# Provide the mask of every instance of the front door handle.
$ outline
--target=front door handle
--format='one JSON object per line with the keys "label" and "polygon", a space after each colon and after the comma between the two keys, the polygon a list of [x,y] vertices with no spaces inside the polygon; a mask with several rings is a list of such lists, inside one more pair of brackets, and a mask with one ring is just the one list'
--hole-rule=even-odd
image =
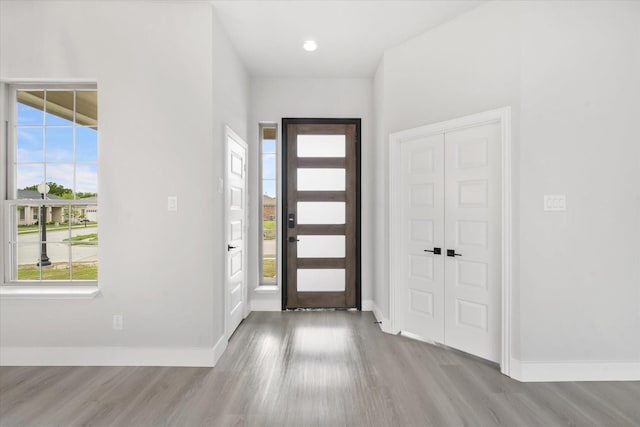
{"label": "front door handle", "polygon": [[447,249],[447,256],[452,257],[458,256],[462,256],[462,254],[455,253],[455,250],[453,249]]}
{"label": "front door handle", "polygon": [[229,244],[228,243],[227,249],[229,252],[232,248],[233,249],[237,248],[237,246],[233,246]]}
{"label": "front door handle", "polygon": [[429,252],[434,254],[435,255],[441,255],[441,248],[436,247],[435,246],[433,250],[426,250],[425,248],[424,252]]}
{"label": "front door handle", "polygon": [[288,238],[288,242],[293,243],[298,241],[300,240],[295,237],[296,236],[291,236]]}

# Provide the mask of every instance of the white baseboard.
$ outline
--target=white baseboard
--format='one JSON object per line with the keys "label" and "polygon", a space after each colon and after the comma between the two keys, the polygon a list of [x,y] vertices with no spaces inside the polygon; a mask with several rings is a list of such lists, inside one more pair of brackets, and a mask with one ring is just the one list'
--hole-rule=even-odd
{"label": "white baseboard", "polygon": [[510,376],[515,379],[524,382],[557,382],[580,381],[640,381],[640,362],[615,361],[611,362],[605,361],[584,361],[562,362],[542,362],[520,361],[515,359],[511,359],[510,368]]}
{"label": "white baseboard", "polygon": [[374,305],[373,300],[362,300],[361,303],[361,311],[373,311],[373,307]]}
{"label": "white baseboard", "polygon": [[419,335],[404,331],[401,331],[400,334],[401,335],[408,338],[419,341],[427,343],[433,345],[439,345],[439,344],[432,340],[424,338],[420,336]]}
{"label": "white baseboard", "polygon": [[509,377],[517,380],[522,382],[526,382],[522,378],[522,372],[521,363],[519,359],[510,358],[508,366],[508,372],[506,371],[504,366],[501,366],[501,373]]}
{"label": "white baseboard", "polygon": [[216,343],[213,347],[212,355],[213,357],[212,363],[213,361],[212,367],[215,367],[222,356],[227,349],[228,341],[227,337],[223,334]]}
{"label": "white baseboard", "polygon": [[226,349],[227,343],[226,337],[222,336],[212,348],[186,348],[116,347],[0,347],[0,366],[160,366],[183,367],[214,367]]}
{"label": "white baseboard", "polygon": [[282,304],[279,298],[277,300],[255,299],[251,300],[251,311],[282,311]]}
{"label": "white baseboard", "polygon": [[386,333],[396,335],[399,331],[392,330],[390,320],[382,315],[382,311],[373,302],[372,310],[374,315],[376,319],[379,323],[381,330]]}

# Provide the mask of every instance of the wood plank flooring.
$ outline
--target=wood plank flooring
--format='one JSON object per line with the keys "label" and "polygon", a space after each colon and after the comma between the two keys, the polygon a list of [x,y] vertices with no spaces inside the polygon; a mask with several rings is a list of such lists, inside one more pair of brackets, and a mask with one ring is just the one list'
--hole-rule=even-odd
{"label": "wood plank flooring", "polygon": [[353,312],[254,312],[239,326],[217,368],[120,367],[0,367],[0,426],[373,426],[640,426],[640,382],[556,383],[519,383],[501,375],[496,367],[451,351],[401,337],[384,334],[379,329],[371,313]]}

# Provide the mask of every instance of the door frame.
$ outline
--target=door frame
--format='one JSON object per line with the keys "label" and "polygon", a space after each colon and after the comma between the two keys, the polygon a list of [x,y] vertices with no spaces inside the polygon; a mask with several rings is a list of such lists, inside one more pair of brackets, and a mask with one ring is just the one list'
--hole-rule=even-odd
{"label": "door frame", "polygon": [[282,128],[281,161],[282,166],[281,173],[282,184],[281,225],[281,237],[282,263],[281,280],[282,285],[281,306],[282,311],[287,310],[287,259],[288,249],[287,234],[288,188],[287,184],[288,180],[288,148],[287,129],[289,124],[330,124],[355,125],[356,129],[355,141],[356,157],[356,250],[356,270],[355,274],[356,280],[356,307],[359,312],[362,308],[361,289],[361,119],[357,118],[283,118],[281,124]]}
{"label": "door frame", "polygon": [[389,137],[389,201],[388,206],[389,228],[389,281],[390,285],[389,304],[391,329],[395,334],[401,330],[397,317],[401,275],[401,266],[399,257],[401,245],[399,208],[401,199],[401,192],[396,190],[400,182],[400,173],[402,166],[400,162],[400,143],[418,136],[428,136],[485,124],[499,123],[501,128],[501,214],[501,312],[500,369],[503,374],[511,377],[512,309],[512,177],[511,173],[512,161],[511,138],[511,108],[510,106],[392,133]]}
{"label": "door frame", "polygon": [[247,317],[249,313],[248,300],[248,291],[247,282],[248,278],[247,269],[247,229],[249,216],[247,200],[248,183],[248,156],[249,158],[248,143],[236,133],[227,125],[224,126],[224,144],[225,148],[223,188],[224,207],[223,220],[224,232],[223,253],[225,254],[224,267],[224,290],[223,294],[225,315],[224,313],[224,332],[227,342],[234,331],[229,331],[231,321],[230,317],[229,284],[228,279],[229,271],[229,252],[227,248],[230,236],[230,232],[228,224],[230,203],[229,194],[229,181],[227,178],[230,170],[229,157],[230,151],[228,142],[230,138],[243,147],[246,153],[245,162],[245,194],[242,202],[244,207],[243,242],[244,246],[243,267],[243,271],[244,277],[242,291],[244,308],[243,311],[243,319]]}

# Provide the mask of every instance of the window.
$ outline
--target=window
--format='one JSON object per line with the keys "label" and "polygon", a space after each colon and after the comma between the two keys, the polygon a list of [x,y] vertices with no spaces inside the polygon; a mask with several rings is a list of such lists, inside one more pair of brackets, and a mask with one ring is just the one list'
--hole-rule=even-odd
{"label": "window", "polygon": [[8,177],[8,200],[4,203],[9,223],[7,265],[4,282],[10,285],[27,285],[94,282],[98,279],[98,134],[97,93],[95,85],[29,85],[11,87],[10,93],[13,108],[7,157]]}
{"label": "window", "polygon": [[278,217],[278,207],[277,150],[276,125],[260,125],[261,166],[261,213],[262,217],[260,229],[261,233],[261,285],[276,285],[277,279]]}

